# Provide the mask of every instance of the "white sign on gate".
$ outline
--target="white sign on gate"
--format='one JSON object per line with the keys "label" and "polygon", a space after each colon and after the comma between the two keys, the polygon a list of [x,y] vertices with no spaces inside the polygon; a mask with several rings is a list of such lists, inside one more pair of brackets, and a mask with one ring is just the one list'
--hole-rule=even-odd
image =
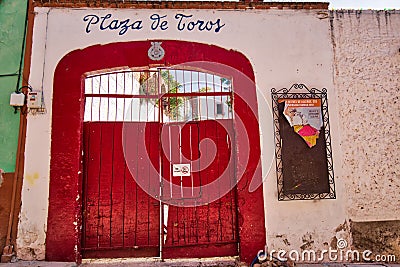
{"label": "white sign on gate", "polygon": [[190,164],[173,164],[173,176],[190,176]]}

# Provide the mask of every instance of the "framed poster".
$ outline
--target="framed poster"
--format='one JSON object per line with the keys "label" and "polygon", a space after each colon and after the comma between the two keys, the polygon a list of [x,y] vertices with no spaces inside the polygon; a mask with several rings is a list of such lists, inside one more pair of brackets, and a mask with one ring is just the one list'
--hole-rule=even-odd
{"label": "framed poster", "polygon": [[278,90],[274,88],[271,90],[272,98],[272,105],[274,122],[276,167],[278,190],[278,200],[293,200],[298,199],[302,200],[313,199],[336,199],[334,179],[329,120],[327,96],[327,91],[324,87],[321,91],[315,88],[309,89],[303,84],[294,84],[289,89],[285,88]]}

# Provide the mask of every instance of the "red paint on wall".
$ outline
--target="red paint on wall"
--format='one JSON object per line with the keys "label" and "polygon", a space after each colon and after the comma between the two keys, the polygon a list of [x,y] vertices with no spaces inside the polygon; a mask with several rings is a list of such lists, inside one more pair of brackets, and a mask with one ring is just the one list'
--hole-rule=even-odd
{"label": "red paint on wall", "polygon": [[[163,64],[167,66],[185,63],[191,61],[204,61],[217,62],[231,67],[244,73],[254,83],[254,76],[250,62],[239,52],[226,50],[217,46],[181,41],[163,41],[162,45],[166,53],[162,62],[152,62],[146,54],[150,46],[150,41],[137,41],[139,42],[116,43],[92,46],[81,50],[75,50],[63,57],[57,66],[54,75],[51,154],[48,226],[46,245],[46,259],[54,261],[81,261],[81,233],[80,228],[81,224],[82,202],[81,198],[82,188],[82,160],[81,156],[83,133],[83,114],[84,108],[83,81],[85,73],[94,71],[118,68],[122,66],[137,67],[149,66],[151,64]],[[240,252],[241,259],[249,263],[259,250],[264,248],[265,241],[264,212],[262,186],[250,193],[247,187],[254,176],[261,181],[260,149],[257,110],[256,88],[253,83],[239,79],[235,87],[235,113],[244,121],[244,127],[237,130],[238,165],[246,167],[246,171],[240,179],[238,186],[238,196]],[[211,63],[202,67],[212,72],[221,70]],[[250,156],[248,160],[241,157],[247,149]]]}

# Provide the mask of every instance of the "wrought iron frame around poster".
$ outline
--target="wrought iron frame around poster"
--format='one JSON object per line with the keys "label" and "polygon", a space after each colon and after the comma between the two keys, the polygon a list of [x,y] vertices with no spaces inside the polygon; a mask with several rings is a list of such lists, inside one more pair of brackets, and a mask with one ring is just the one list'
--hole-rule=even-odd
{"label": "wrought iron frame around poster", "polygon": [[[272,108],[274,124],[276,171],[277,176],[278,198],[279,201],[292,200],[304,200],[327,199],[336,199],[333,164],[330,129],[328,109],[327,92],[326,88],[319,90],[315,88],[308,89],[305,84],[293,84],[289,89],[285,88],[278,90],[274,88],[271,89],[272,101]],[[312,99],[310,98],[316,99],[317,98],[321,99],[321,105],[323,124],[323,131],[319,134],[324,134],[326,149],[326,156],[329,190],[329,192],[317,193],[310,192],[304,193],[289,193],[284,191],[283,161],[282,160],[282,141],[279,120],[280,115],[278,107],[279,99]]]}

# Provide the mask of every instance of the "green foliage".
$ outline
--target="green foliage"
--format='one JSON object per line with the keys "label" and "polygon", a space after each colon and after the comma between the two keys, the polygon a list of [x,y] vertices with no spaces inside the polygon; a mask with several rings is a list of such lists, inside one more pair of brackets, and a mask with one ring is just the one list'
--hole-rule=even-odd
{"label": "green foliage", "polygon": [[228,98],[226,101],[227,106],[231,109],[232,109],[232,99],[233,98],[229,97]]}
{"label": "green foliage", "polygon": [[[171,118],[180,119],[179,108],[184,102],[184,98],[182,97],[169,97],[167,101],[167,103],[165,103],[166,109],[165,108],[166,114],[166,115],[170,117]],[[171,94],[177,93],[182,86],[169,72],[170,71],[161,71],[161,75],[162,79],[167,91],[167,93],[173,93]]]}
{"label": "green foliage", "polygon": [[212,90],[212,88],[208,87],[204,87],[200,89],[199,90],[200,93],[205,93]]}
{"label": "green foliage", "polygon": [[[230,80],[226,78],[221,77],[221,83],[229,88],[231,85],[231,80]],[[232,108],[232,97],[228,97],[228,98],[226,102],[226,103],[231,110]]]}
{"label": "green foliage", "polygon": [[168,93],[177,93],[178,91],[182,86],[179,82],[177,82],[173,76],[174,75],[171,75],[169,71],[161,71],[161,76],[168,91]]}
{"label": "green foliage", "polygon": [[231,80],[230,80],[226,78],[221,77],[221,79],[220,77],[222,85],[225,85],[229,87],[231,86]]}

